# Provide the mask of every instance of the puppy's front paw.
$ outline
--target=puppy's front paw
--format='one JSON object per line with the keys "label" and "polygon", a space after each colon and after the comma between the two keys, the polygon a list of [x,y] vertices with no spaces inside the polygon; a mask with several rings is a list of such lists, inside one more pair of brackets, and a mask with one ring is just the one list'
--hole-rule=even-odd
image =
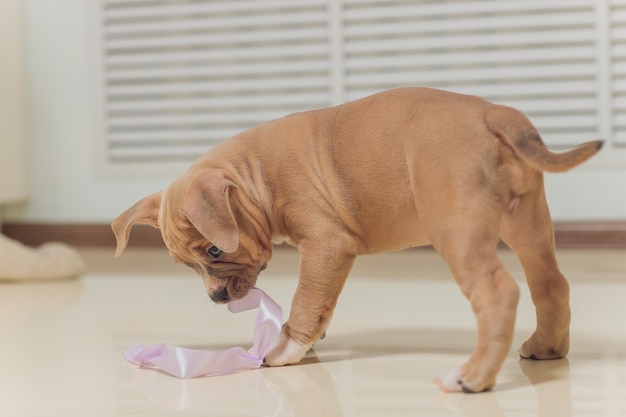
{"label": "puppy's front paw", "polygon": [[474,383],[470,383],[471,378],[468,378],[466,367],[459,367],[451,370],[433,381],[435,383],[439,386],[440,390],[444,392],[455,392],[476,393],[491,390],[495,382],[479,381],[474,381]]}
{"label": "puppy's front paw", "polygon": [[284,329],[283,329],[276,344],[272,348],[265,358],[265,362],[270,366],[281,366],[285,365],[296,364],[300,362],[310,348],[311,347],[298,341],[286,335]]}
{"label": "puppy's front paw", "polygon": [[463,372],[461,367],[451,370],[437,378],[433,382],[439,386],[440,390],[444,392],[461,392],[463,389]]}

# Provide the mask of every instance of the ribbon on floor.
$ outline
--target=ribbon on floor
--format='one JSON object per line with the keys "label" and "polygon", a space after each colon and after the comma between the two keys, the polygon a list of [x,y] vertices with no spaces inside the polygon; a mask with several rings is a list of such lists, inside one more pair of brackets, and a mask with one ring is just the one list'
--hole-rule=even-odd
{"label": "ribbon on floor", "polygon": [[204,351],[169,345],[164,343],[160,343],[149,346],[139,344],[131,347],[124,352],[124,356],[127,361],[138,366],[146,368],[151,367],[160,369],[176,377],[185,379],[206,376],[223,375],[246,370],[259,368],[262,364],[265,356],[278,339],[282,325],[282,308],[262,290],[252,287],[244,298],[229,303],[228,308],[233,314],[258,308],[253,338],[254,346],[248,351],[240,347],[235,347],[222,351]]}

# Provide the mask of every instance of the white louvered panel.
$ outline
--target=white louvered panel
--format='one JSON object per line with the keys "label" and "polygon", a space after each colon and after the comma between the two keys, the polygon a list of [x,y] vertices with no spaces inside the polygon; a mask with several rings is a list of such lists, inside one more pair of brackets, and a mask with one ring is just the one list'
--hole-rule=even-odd
{"label": "white louvered panel", "polygon": [[452,0],[432,2],[346,0],[345,19],[346,82],[349,99],[355,99],[383,89],[407,85],[424,85],[478,95],[503,104],[512,105],[527,113],[550,145],[567,146],[598,136],[598,106],[595,51],[595,17],[593,0],[464,1]]}
{"label": "white louvered panel", "polygon": [[213,145],[253,125],[297,111],[331,105],[327,20],[327,0],[284,1],[241,0],[237,1],[185,0],[175,2],[165,1],[108,0],[104,2],[104,69],[106,120],[109,159],[111,163],[126,163],[190,161]]}
{"label": "white louvered panel", "polygon": [[626,140],[626,0],[384,0],[101,0],[103,72],[107,164],[128,169],[171,161],[187,163],[211,146],[253,125],[300,110],[313,109],[362,97],[389,88],[411,85],[424,85],[472,94],[521,109],[533,120],[550,146],[567,147],[599,136],[609,141],[602,156],[607,163],[623,163]]}
{"label": "white louvered panel", "polygon": [[611,0],[611,32],[612,54],[613,100],[613,126],[615,143],[619,145],[626,145],[626,1]]}

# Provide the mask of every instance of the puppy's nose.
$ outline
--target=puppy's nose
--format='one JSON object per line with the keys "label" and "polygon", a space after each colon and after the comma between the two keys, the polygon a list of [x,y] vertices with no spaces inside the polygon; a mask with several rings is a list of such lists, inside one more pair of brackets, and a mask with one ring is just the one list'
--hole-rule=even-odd
{"label": "puppy's nose", "polygon": [[211,293],[210,296],[211,300],[216,303],[227,303],[230,301],[230,297],[226,288],[222,288]]}

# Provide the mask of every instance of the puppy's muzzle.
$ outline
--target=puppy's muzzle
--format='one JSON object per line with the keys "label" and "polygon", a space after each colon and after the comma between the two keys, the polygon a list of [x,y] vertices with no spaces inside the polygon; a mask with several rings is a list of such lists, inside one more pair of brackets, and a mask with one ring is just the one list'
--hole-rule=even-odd
{"label": "puppy's muzzle", "polygon": [[231,298],[226,287],[224,287],[216,290],[210,293],[209,296],[213,302],[220,304],[222,304],[230,302]]}
{"label": "puppy's muzzle", "polygon": [[249,281],[244,278],[236,277],[232,277],[224,287],[220,287],[209,294],[212,301],[219,304],[227,303],[231,301],[243,298],[249,291],[252,285]]}

